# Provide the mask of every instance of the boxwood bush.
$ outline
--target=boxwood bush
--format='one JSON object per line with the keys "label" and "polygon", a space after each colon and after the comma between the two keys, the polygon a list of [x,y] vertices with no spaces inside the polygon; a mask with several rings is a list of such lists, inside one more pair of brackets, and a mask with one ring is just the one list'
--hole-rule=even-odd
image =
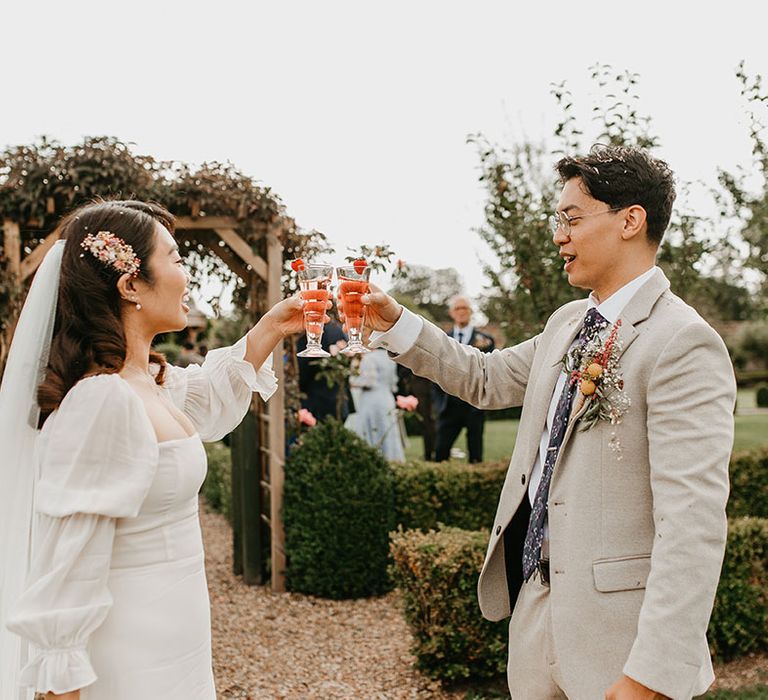
{"label": "boxwood bush", "polygon": [[730,517],[739,517],[750,516],[764,518],[768,518],[768,446],[751,450],[734,453],[731,459],[730,470],[731,490],[728,505],[728,513]]}
{"label": "boxwood bush", "polygon": [[399,531],[392,534],[391,547],[393,562],[391,573],[393,580],[402,593],[405,616],[414,637],[413,650],[417,659],[417,666],[432,677],[455,682],[467,678],[491,678],[503,674],[506,664],[508,621],[492,623],[481,617],[477,599],[477,577],[483,562],[488,536],[487,531],[470,531],[453,528],[442,528],[426,533],[417,530]]}
{"label": "boxwood bush", "polygon": [[708,637],[715,653],[723,659],[729,659],[752,652],[768,651],[768,518],[739,518],[730,521],[727,547],[721,576],[709,629]]}
{"label": "boxwood bush", "polygon": [[206,443],[205,447],[208,459],[208,470],[201,491],[209,506],[214,510],[223,514],[231,523],[231,503],[232,499],[231,486],[231,453],[229,448],[221,442]]}
{"label": "boxwood bush", "polygon": [[335,599],[369,596],[382,593],[390,588],[388,573],[388,534],[394,527],[394,513],[392,471],[380,452],[346,429],[337,420],[329,419],[309,430],[288,456],[285,467],[284,510],[285,543],[287,559],[286,582],[289,590]]}
{"label": "boxwood bush", "polygon": [[405,529],[433,530],[440,523],[468,530],[474,530],[491,527],[509,462],[470,464],[450,462],[438,463],[413,461],[402,465],[393,465],[395,486],[395,503],[397,523]]}

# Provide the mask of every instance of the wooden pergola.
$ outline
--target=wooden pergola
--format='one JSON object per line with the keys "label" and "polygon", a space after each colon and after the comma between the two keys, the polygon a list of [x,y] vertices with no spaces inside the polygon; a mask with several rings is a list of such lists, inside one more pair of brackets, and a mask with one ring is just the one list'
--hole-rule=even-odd
{"label": "wooden pergola", "polygon": [[[283,342],[273,352],[273,367],[278,379],[278,390],[265,407],[261,399],[254,399],[252,407],[256,429],[240,435],[240,445],[245,437],[245,466],[241,475],[233,467],[233,501],[238,497],[239,503],[233,503],[235,542],[235,572],[243,574],[247,583],[261,583],[265,552],[260,552],[259,535],[262,524],[269,528],[269,548],[271,563],[271,586],[274,592],[285,592],[285,555],[282,510],[285,452]],[[176,224],[177,237],[203,246],[223,261],[248,286],[248,315],[252,322],[281,299],[282,251],[285,231],[293,224],[291,219],[279,217],[272,223],[258,224],[258,238],[265,241],[266,259],[255,252],[252,247],[238,232],[238,220],[231,217],[178,217]],[[58,237],[55,232],[48,235],[27,256],[23,256],[19,223],[6,218],[3,223],[3,245],[13,285],[20,294]],[[0,357],[5,357],[14,330],[10,326],[0,349]],[[234,493],[239,485],[241,493]]]}

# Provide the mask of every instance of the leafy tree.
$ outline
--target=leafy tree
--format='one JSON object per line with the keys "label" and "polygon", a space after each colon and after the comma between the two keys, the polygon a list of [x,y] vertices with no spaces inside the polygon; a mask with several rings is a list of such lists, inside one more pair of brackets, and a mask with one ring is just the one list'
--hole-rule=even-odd
{"label": "leafy tree", "polygon": [[489,290],[482,302],[482,309],[489,319],[499,324],[509,342],[517,342],[538,332],[548,317],[558,306],[583,294],[568,284],[562,272],[562,264],[548,227],[548,217],[557,198],[557,189],[548,156],[543,147],[527,144],[503,150],[496,149],[479,135],[470,138],[479,149],[483,172],[481,179],[487,186],[486,223],[478,232],[495,256],[494,262],[485,264],[483,270],[489,281]]}
{"label": "leafy tree", "polygon": [[742,60],[737,70],[736,76],[741,86],[741,95],[746,100],[750,134],[753,147],[753,162],[751,170],[739,169],[735,173],[720,171],[719,180],[731,200],[722,200],[724,217],[734,217],[739,225],[739,232],[749,251],[743,264],[757,274],[761,291],[760,306],[764,316],[768,302],[768,144],[765,137],[766,126],[765,121],[768,116],[768,93],[763,85],[761,75],[749,76]]}
{"label": "leafy tree", "polygon": [[407,275],[394,280],[389,292],[408,308],[423,314],[438,323],[449,321],[448,306],[451,297],[463,292],[463,282],[458,272],[453,268],[434,269],[424,265],[409,265]]}
{"label": "leafy tree", "polygon": [[[558,155],[584,152],[589,148],[584,132],[578,128],[573,96],[565,83],[552,84],[551,92],[562,114],[554,131],[554,144],[551,150],[542,144],[527,143],[507,148],[496,147],[481,135],[471,135],[468,140],[478,148],[482,173],[480,179],[487,187],[486,223],[478,232],[495,257],[483,267],[489,282],[482,306],[488,318],[501,326],[510,342],[517,342],[538,332],[555,309],[570,300],[584,296],[584,291],[569,287],[547,222],[561,190],[552,166]],[[746,318],[751,314],[749,293],[733,282],[726,272],[738,253],[721,232],[712,232],[703,219],[678,207],[675,211],[658,258],[676,293],[715,318],[721,318],[726,308]],[[613,146],[630,145],[652,150],[660,144],[652,130],[650,117],[639,113],[637,88],[639,76],[628,71],[617,72],[608,65],[597,64],[591,68],[591,78],[597,86],[597,96],[592,108],[593,136],[589,141]],[[702,269],[708,266],[714,274],[712,278],[703,278]]]}

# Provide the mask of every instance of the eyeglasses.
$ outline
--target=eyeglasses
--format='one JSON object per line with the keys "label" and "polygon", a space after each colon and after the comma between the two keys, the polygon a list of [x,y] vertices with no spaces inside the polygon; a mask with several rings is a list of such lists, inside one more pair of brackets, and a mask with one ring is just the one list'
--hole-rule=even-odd
{"label": "eyeglasses", "polygon": [[566,236],[570,236],[572,222],[576,221],[583,218],[621,211],[626,207],[620,208],[613,208],[603,211],[594,213],[575,216],[570,216],[564,212],[557,212],[549,217],[549,227],[552,234],[556,234],[561,227]]}

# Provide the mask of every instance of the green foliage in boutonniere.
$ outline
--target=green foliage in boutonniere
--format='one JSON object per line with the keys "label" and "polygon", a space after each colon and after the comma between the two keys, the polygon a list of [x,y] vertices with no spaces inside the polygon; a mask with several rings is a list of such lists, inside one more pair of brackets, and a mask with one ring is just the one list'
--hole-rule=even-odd
{"label": "green foliage in boutonniere", "polygon": [[588,430],[602,420],[617,425],[630,406],[630,399],[625,392],[623,376],[619,366],[618,359],[622,349],[618,334],[622,320],[618,320],[613,326],[607,339],[603,340],[597,335],[582,348],[576,347],[564,357],[562,362],[572,384],[578,383],[579,396],[576,412],[580,411],[586,402],[587,406],[582,416],[580,430]]}

